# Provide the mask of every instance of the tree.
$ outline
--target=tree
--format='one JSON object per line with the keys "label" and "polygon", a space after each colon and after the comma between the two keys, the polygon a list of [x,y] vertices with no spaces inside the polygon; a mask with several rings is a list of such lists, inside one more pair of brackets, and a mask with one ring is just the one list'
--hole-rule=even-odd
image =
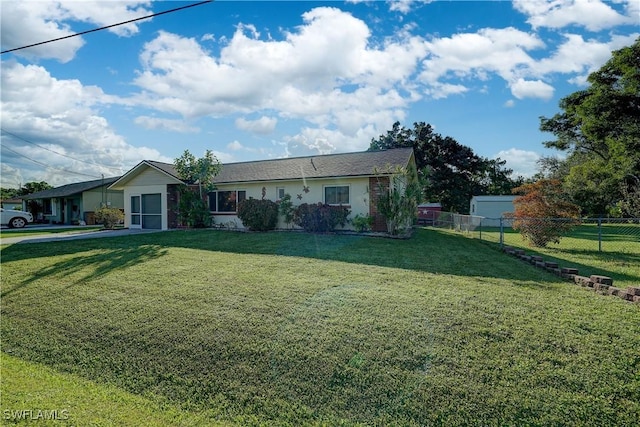
{"label": "tree", "polygon": [[207,191],[213,188],[212,180],[218,174],[221,167],[220,163],[211,150],[206,150],[204,157],[197,158],[186,149],[182,156],[174,160],[174,165],[181,179],[188,184],[197,184],[199,190],[200,198],[203,199],[203,189]]}
{"label": "tree", "polygon": [[601,214],[623,199],[624,182],[634,182],[640,178],[640,97],[640,38],[633,45],[613,52],[610,60],[597,71],[588,76],[590,85],[587,89],[576,92],[562,99],[559,105],[563,111],[550,118],[540,117],[540,130],[555,134],[556,140],[546,142],[545,146],[567,152],[568,171],[563,177],[565,188],[575,201],[589,214]]}
{"label": "tree", "polygon": [[[183,186],[180,191],[181,195],[179,205],[179,216],[183,224],[196,227],[203,227],[207,225],[208,213],[207,205],[203,194],[213,189],[213,178],[218,174],[221,167],[220,163],[211,150],[206,150],[205,154],[203,158],[197,158],[186,149],[182,156],[174,160],[174,165],[179,176],[187,185]],[[198,193],[192,188],[197,184]]]}
{"label": "tree", "polygon": [[506,217],[510,217],[513,221],[513,228],[519,231],[524,239],[529,240],[533,246],[544,247],[551,242],[558,243],[561,236],[570,230],[578,223],[579,207],[568,201],[566,195],[563,191],[561,180],[547,180],[543,179],[533,183],[524,185],[513,190],[515,194],[522,194],[514,200],[514,212]]}
{"label": "tree", "polygon": [[18,190],[17,196],[22,196],[49,189],[54,188],[45,181],[33,182],[29,182],[25,183],[23,187]]}
{"label": "tree", "polygon": [[521,181],[513,181],[510,177],[512,171],[504,167],[506,162],[499,159],[491,160],[476,155],[471,148],[460,144],[452,137],[444,137],[434,131],[430,124],[414,123],[414,129],[406,129],[396,122],[391,130],[377,139],[372,139],[369,150],[381,150],[404,147],[413,147],[418,175],[425,200],[440,202],[445,210],[468,212],[470,199],[473,195],[492,194],[504,194],[517,186]]}
{"label": "tree", "polygon": [[10,188],[6,188],[2,187],[4,188],[0,188],[0,199],[2,200],[11,199],[17,196],[19,190],[17,189]]}

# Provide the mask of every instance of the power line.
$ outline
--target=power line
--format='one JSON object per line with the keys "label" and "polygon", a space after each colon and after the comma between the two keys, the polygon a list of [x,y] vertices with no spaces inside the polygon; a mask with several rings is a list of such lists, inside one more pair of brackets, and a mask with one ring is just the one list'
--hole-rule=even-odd
{"label": "power line", "polygon": [[100,178],[100,176],[91,175],[62,168],[57,168],[38,161],[33,159],[14,150],[10,148],[5,145],[0,143],[1,147],[17,155],[25,158],[41,166],[52,169],[62,171],[73,174],[85,176],[93,178]]}
{"label": "power line", "polygon": [[28,45],[3,51],[0,54],[3,54],[19,50],[37,46],[78,36],[126,24],[158,16],[201,5],[213,2],[213,0],[200,1],[201,2],[164,11],[152,14],[147,16],[136,18],[126,21],[106,26],[85,31],[61,37]]}
{"label": "power line", "polygon": [[4,129],[0,128],[1,131],[18,139],[22,141],[33,145],[38,147],[42,149],[78,162],[85,163],[104,168],[121,171],[121,167],[111,167],[103,165],[88,161],[78,159],[65,154],[60,153],[42,146],[17,135]]}

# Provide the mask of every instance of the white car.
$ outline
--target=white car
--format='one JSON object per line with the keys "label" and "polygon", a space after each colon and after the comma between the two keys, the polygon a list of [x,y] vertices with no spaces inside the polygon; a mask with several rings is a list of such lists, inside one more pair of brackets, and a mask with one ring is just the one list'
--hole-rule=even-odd
{"label": "white car", "polygon": [[6,225],[11,228],[21,228],[25,227],[28,223],[33,222],[33,217],[31,213],[23,211],[15,210],[5,210],[4,208],[0,208],[1,214],[1,225]]}

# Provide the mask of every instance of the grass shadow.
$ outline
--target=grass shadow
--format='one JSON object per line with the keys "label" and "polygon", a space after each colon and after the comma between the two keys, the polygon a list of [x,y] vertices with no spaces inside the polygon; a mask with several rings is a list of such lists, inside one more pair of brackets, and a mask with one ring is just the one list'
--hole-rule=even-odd
{"label": "grass shadow", "polygon": [[[163,256],[168,250],[154,245],[143,245],[141,246],[112,248],[89,255],[83,254],[70,258],[66,257],[62,260],[39,270],[34,274],[21,281],[11,288],[3,291],[0,296],[5,297],[36,281],[49,277],[57,277],[72,284],[76,284],[80,282],[97,278],[113,271],[125,269],[136,264]],[[3,262],[7,262],[7,258],[14,261],[18,254],[5,248],[3,252]],[[5,257],[5,251],[11,252],[12,257]],[[66,254],[82,252],[69,250]],[[57,251],[55,255],[61,255]]]}
{"label": "grass shadow", "polygon": [[[108,239],[88,239],[76,241],[37,243],[14,245],[2,250],[2,262],[98,250],[106,251],[105,255],[93,256],[86,260],[65,261],[48,271],[40,273],[45,275],[67,270],[72,271],[91,265],[99,266],[95,274],[101,274],[111,268],[123,268],[138,260],[161,255],[160,248],[178,247],[206,251],[308,258],[343,262],[347,263],[405,269],[435,274],[478,277],[491,277],[514,280],[553,280],[554,276],[534,268],[522,268],[518,260],[499,256],[499,247],[455,233],[448,233],[434,228],[417,228],[410,239],[396,239],[335,233],[319,234],[291,231],[261,233],[214,230],[185,230],[132,236],[112,237]],[[109,262],[109,258],[114,256],[125,261]]]}

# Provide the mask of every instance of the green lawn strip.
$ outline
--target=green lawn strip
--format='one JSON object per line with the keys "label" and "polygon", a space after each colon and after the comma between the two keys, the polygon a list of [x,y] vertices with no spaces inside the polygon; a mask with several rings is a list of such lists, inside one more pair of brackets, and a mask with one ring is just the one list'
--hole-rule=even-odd
{"label": "green lawn strip", "polygon": [[196,426],[200,425],[219,426],[230,425],[216,420],[213,410],[199,412],[180,409],[158,396],[144,397],[127,392],[112,385],[101,384],[90,381],[76,375],[60,373],[45,365],[24,361],[0,352],[0,369],[3,377],[0,383],[2,419],[9,425],[79,425],[158,426]]}
{"label": "green lawn strip", "polygon": [[[534,247],[529,245],[518,232],[509,228],[505,229],[504,238],[504,244],[523,249],[529,254],[542,256],[546,261],[558,262],[561,267],[571,267],[578,268],[581,275],[587,276],[594,275],[604,275],[614,279],[614,286],[625,289],[630,286],[640,286],[640,226],[627,224],[622,225],[612,224],[603,224],[602,239],[602,251],[599,252],[597,224],[579,226],[570,234],[561,238],[559,243],[551,243],[545,248]],[[499,230],[495,229],[483,230],[482,235],[482,241],[499,242]],[[479,231],[474,231],[474,237],[479,237]]]}
{"label": "green lawn strip", "polygon": [[22,229],[6,230],[2,230],[0,235],[5,238],[9,238],[29,236],[60,234],[71,234],[84,233],[103,229],[102,225],[95,227],[84,227],[80,228],[76,227],[47,229],[47,228]]}
{"label": "green lawn strip", "polygon": [[213,412],[228,421],[245,425],[274,424],[377,425],[482,424],[547,425],[628,425],[640,422],[640,380],[637,375],[640,315],[637,305],[581,290],[473,239],[422,229],[410,240],[296,233],[241,233],[204,230],[6,247],[2,252],[2,325],[3,352],[143,396],[159,396],[179,408]]}

